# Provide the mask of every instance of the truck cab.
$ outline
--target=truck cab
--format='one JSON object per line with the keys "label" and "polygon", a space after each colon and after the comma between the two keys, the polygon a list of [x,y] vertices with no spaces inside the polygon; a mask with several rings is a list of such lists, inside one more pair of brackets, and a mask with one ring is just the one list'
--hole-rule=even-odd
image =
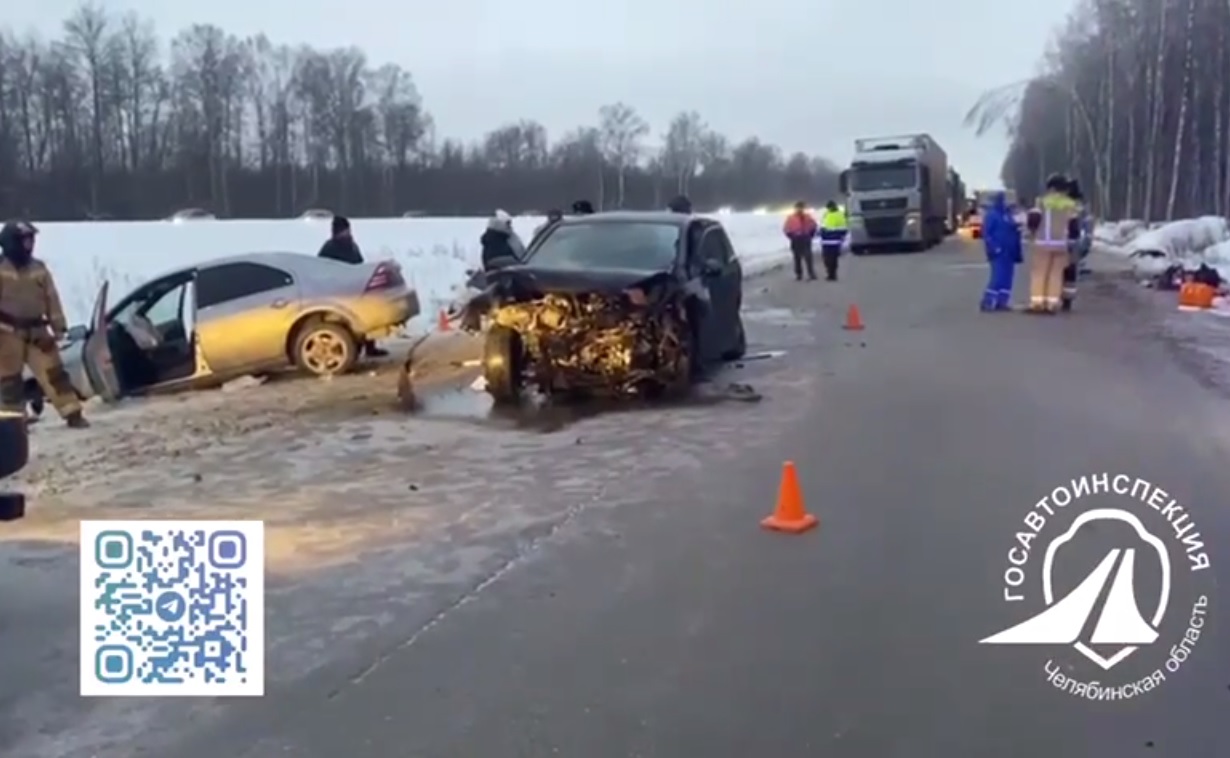
{"label": "truck cab", "polygon": [[862,254],[878,249],[925,250],[941,242],[950,224],[947,157],[928,135],[856,139],[854,157],[848,169],[840,174],[841,187],[847,198],[851,252]]}

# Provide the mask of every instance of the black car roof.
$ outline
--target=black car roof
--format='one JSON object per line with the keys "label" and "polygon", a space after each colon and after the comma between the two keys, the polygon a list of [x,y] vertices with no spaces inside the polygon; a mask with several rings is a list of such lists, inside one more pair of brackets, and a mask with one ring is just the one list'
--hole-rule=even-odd
{"label": "black car roof", "polygon": [[579,225],[597,223],[649,223],[664,224],[683,227],[689,222],[698,218],[694,215],[682,214],[666,211],[609,211],[599,213],[576,216],[566,216],[560,221],[560,225]]}

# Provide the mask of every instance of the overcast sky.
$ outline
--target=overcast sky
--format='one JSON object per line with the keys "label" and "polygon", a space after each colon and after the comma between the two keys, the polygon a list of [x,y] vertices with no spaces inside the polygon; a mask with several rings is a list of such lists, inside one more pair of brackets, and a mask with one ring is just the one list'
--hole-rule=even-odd
{"label": "overcast sky", "polygon": [[[214,0],[203,2],[115,0],[103,4],[117,11],[133,10],[154,21],[164,39],[191,23],[212,23],[241,36],[263,32],[276,42],[322,46],[358,45],[374,63],[393,61],[411,70],[441,135],[474,139],[501,123],[524,117],[541,121],[555,137],[581,123],[595,123],[598,106],[620,99],[634,106],[651,123],[656,140],[675,111],[696,108],[713,127],[734,138],[756,135],[789,151],[803,150],[843,162],[849,159],[854,137],[930,132],[948,152],[951,161],[973,187],[995,184],[1007,142],[999,134],[978,138],[962,126],[963,116],[982,91],[1032,75],[1050,36],[1073,4],[1072,0],[1033,0],[1023,4],[982,0],[758,0],[624,0],[614,4],[556,0]],[[38,3],[10,3],[0,21],[9,28],[55,34],[77,0],[43,0]]]}

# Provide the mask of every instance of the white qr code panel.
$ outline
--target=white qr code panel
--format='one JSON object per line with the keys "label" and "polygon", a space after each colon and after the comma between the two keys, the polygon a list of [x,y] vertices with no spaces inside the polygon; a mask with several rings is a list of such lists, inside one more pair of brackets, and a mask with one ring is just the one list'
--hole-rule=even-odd
{"label": "white qr code panel", "polygon": [[80,551],[80,690],[82,696],[200,696],[204,697],[259,696],[264,695],[264,524],[258,521],[82,521]]}

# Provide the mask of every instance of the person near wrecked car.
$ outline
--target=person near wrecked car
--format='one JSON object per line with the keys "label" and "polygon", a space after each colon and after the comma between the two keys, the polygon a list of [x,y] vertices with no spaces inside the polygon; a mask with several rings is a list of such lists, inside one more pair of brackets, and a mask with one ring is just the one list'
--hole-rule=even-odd
{"label": "person near wrecked car", "polygon": [[995,192],[987,208],[983,210],[983,241],[989,268],[989,279],[979,308],[985,312],[1010,311],[1015,271],[1015,267],[1023,261],[1020,231],[1012,210],[1009,206],[1005,192]]}
{"label": "person near wrecked car", "polygon": [[826,281],[837,281],[840,255],[848,233],[848,223],[845,211],[835,201],[831,200],[826,203],[819,227],[818,235],[820,240],[822,261],[826,274]]}
{"label": "person near wrecked car", "polygon": [[356,265],[364,263],[364,258],[352,234],[350,221],[342,216],[334,216],[331,223],[331,236],[322,246],[318,253],[318,257]]}
{"label": "person near wrecked car", "polygon": [[802,281],[805,267],[808,280],[816,280],[812,242],[818,231],[818,224],[807,209],[806,204],[800,201],[795,204],[793,212],[788,215],[783,225],[783,231],[789,242],[796,280]]}
{"label": "person near wrecked car", "polygon": [[685,195],[678,195],[669,202],[667,207],[669,211],[678,214],[689,215],[693,214],[693,205],[690,199]]}
{"label": "person near wrecked car", "polygon": [[1076,216],[1069,221],[1069,264],[1064,268],[1061,301],[1061,310],[1066,312],[1071,310],[1077,293],[1077,286],[1081,267],[1091,248],[1092,232],[1090,219],[1082,190],[1078,180],[1071,179],[1067,189],[1067,194],[1077,205]]}
{"label": "person near wrecked car", "polygon": [[552,209],[547,212],[545,221],[534,230],[531,239],[531,246],[547,231],[562,220],[564,215],[561,209]]}
{"label": "person near wrecked car", "polygon": [[90,425],[83,415],[81,403],[60,358],[58,343],[67,333],[67,323],[54,279],[49,269],[33,255],[37,229],[29,222],[17,221],[0,226],[0,368],[0,410],[24,414],[25,399],[23,371],[27,365],[42,389],[70,428],[84,428]]}
{"label": "person near wrecked car", "polygon": [[1061,308],[1063,273],[1069,262],[1069,221],[1077,215],[1077,204],[1068,195],[1069,180],[1060,173],[1049,177],[1046,183],[1045,192],[1029,215],[1030,298],[1027,312],[1051,314],[1058,313]]}
{"label": "person near wrecked car", "polygon": [[502,210],[497,210],[495,214],[488,222],[486,229],[480,238],[482,267],[484,271],[491,270],[496,262],[502,259],[504,263],[521,261],[524,256],[525,248],[523,243],[513,227],[513,221],[510,215]]}
{"label": "person near wrecked car", "polygon": [[[365,262],[360,249],[353,237],[350,220],[343,216],[333,216],[331,223],[331,236],[322,246],[318,253],[318,257],[353,265],[359,265]],[[374,341],[368,340],[363,343],[364,353],[369,357],[382,357],[387,356],[388,352],[378,347]]]}

